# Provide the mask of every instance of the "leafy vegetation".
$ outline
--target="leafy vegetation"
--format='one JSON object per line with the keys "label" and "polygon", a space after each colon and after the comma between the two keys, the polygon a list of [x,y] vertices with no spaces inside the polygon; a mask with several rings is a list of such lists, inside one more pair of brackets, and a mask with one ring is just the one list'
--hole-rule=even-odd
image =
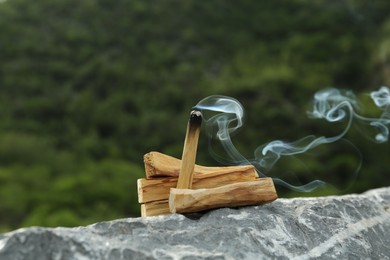
{"label": "leafy vegetation", "polygon": [[[249,157],[258,145],[276,139],[295,140],[309,134],[331,135],[340,130],[322,122],[310,121],[305,115],[314,92],[328,86],[353,89],[368,107],[367,114],[380,115],[363,95],[385,84],[390,85],[390,18],[390,2],[386,0],[370,1],[357,0],[331,1],[286,0],[276,1],[220,1],[84,0],[39,0],[32,2],[25,0],[7,0],[0,3],[0,133],[0,231],[33,225],[56,226],[75,226],[122,217],[137,216],[139,212],[136,195],[136,179],[144,176],[142,155],[154,149],[180,158],[189,109],[202,98],[214,94],[233,96],[242,102],[246,110],[246,125],[235,138],[238,149]],[[356,149],[346,141],[324,147],[305,157],[288,159],[279,163],[271,174],[289,179],[292,175],[303,181],[315,178],[322,178],[338,187],[319,191],[319,195],[361,191],[390,184],[388,176],[390,144],[374,144],[353,130],[347,137]],[[207,151],[206,135],[202,133],[198,159],[199,164],[211,165],[216,164]],[[347,184],[351,184],[360,160],[358,149],[363,157],[362,166],[355,182],[346,190]],[[282,196],[302,196],[280,189]]]}

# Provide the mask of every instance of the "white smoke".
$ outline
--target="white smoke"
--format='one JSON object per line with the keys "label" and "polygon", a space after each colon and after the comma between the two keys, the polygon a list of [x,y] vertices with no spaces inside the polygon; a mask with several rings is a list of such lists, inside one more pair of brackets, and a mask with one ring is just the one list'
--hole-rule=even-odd
{"label": "white smoke", "polygon": [[[256,166],[260,172],[265,173],[269,171],[282,156],[289,156],[304,153],[320,145],[336,142],[345,136],[354,121],[368,125],[376,129],[377,133],[374,139],[377,142],[382,143],[387,141],[389,136],[390,114],[390,90],[386,87],[382,87],[377,91],[373,91],[370,95],[375,105],[384,112],[379,118],[370,118],[359,115],[356,111],[359,109],[358,101],[352,91],[339,90],[334,88],[328,88],[317,92],[314,96],[312,111],[308,112],[309,118],[322,119],[330,123],[341,122],[346,122],[346,126],[338,135],[329,137],[322,136],[318,137],[310,135],[293,142],[285,142],[280,140],[276,140],[260,146],[255,150],[253,159],[247,159],[236,149],[231,140],[231,134],[243,125],[244,110],[240,102],[233,98],[225,96],[210,96],[200,101],[194,108],[204,111],[217,112],[210,117],[206,117],[204,112],[204,118],[210,139],[215,139],[220,142],[233,163],[238,164],[246,164],[250,163]],[[302,186],[293,186],[277,178],[273,178],[275,182],[295,190],[304,191],[310,191],[324,184],[324,182],[317,180]]]}

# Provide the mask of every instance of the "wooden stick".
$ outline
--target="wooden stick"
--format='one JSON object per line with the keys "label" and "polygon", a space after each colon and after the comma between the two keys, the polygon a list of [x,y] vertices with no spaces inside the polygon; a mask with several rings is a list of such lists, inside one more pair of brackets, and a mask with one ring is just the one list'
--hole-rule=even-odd
{"label": "wooden stick", "polygon": [[193,173],[196,157],[198,143],[200,128],[202,120],[202,115],[200,111],[195,110],[191,112],[189,121],[188,122],[186,135],[183,150],[181,166],[177,186],[178,189],[189,189],[192,187]]}
{"label": "wooden stick", "polygon": [[[254,166],[250,165],[251,166],[245,166],[239,167],[240,171],[236,171],[230,172],[225,169],[218,171],[195,175],[192,184],[194,189],[205,188],[212,188],[234,183],[255,180],[257,176],[257,173]],[[137,183],[138,189],[138,197],[139,203],[152,202],[150,201],[168,200],[170,191],[171,188],[175,188],[177,185],[178,178],[172,177],[170,178],[139,179],[138,179]]]}
{"label": "wooden stick", "polygon": [[[151,178],[170,177],[178,177],[180,172],[181,160],[178,159],[165,154],[153,151],[148,153],[144,155],[144,159],[146,175],[147,179]],[[238,166],[216,167],[210,167],[198,165],[195,164],[194,169],[194,178],[199,174],[205,174],[219,172],[243,172],[254,166],[251,165]]]}
{"label": "wooden stick", "polygon": [[262,204],[273,201],[277,198],[277,194],[271,178],[260,178],[256,180],[247,182],[236,183],[210,189],[199,189],[195,190],[189,189],[178,189],[172,188],[170,192],[169,203],[170,212],[175,213],[184,213],[195,212],[214,208],[225,207],[245,206]]}
{"label": "wooden stick", "polygon": [[163,215],[167,214],[171,214],[171,212],[169,210],[169,205],[168,200],[162,200],[164,201],[159,201],[144,203],[146,204],[141,204],[141,215],[142,217],[151,216]]}
{"label": "wooden stick", "polygon": [[160,177],[178,177],[180,172],[181,160],[175,158],[165,154],[157,152],[150,152],[144,155],[144,161],[146,176],[147,178]]}

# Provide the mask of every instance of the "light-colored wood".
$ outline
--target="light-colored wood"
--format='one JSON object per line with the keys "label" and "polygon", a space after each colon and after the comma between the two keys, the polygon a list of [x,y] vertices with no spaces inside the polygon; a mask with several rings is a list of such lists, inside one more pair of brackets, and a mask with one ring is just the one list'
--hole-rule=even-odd
{"label": "light-colored wood", "polygon": [[[238,167],[239,171],[228,172],[225,169],[214,172],[210,172],[202,174],[199,174],[194,176],[192,188],[194,189],[205,188],[213,188],[233,183],[240,182],[255,180],[257,176],[257,173],[254,166],[247,166],[243,167]],[[168,200],[169,196],[170,189],[176,187],[178,178],[174,177],[164,177],[166,178],[143,179],[138,179],[137,183],[138,189],[138,197],[139,203],[144,203],[154,201],[164,200]]]}
{"label": "light-colored wood", "polygon": [[[184,207],[184,212],[179,209],[178,213],[194,212],[209,209],[223,207],[248,206],[250,205],[265,204],[278,198],[271,178],[259,178],[254,181],[233,184],[222,186],[218,188],[204,189],[193,190],[185,189],[171,189],[179,191],[178,196],[174,196],[179,198],[182,194],[182,191],[190,191],[184,193],[189,194],[199,190],[202,196],[196,195],[199,199],[200,197],[199,203],[195,202],[195,205],[188,210],[187,206]],[[165,200],[149,202],[141,204],[141,217],[163,215],[171,213],[169,203],[171,201]],[[184,195],[184,197],[189,196],[193,196],[191,195]],[[205,205],[202,204],[206,201]]]}
{"label": "light-colored wood", "polygon": [[153,151],[144,155],[144,161],[146,176],[147,178],[162,177],[178,177],[180,172],[181,160],[165,154]]}
{"label": "light-colored wood", "polygon": [[175,213],[184,213],[195,212],[222,207],[231,207],[257,205],[267,203],[277,199],[277,194],[273,182],[271,178],[260,178],[253,181],[230,184],[215,188],[207,189],[178,189],[172,188],[170,192],[169,205],[170,212]]}
{"label": "light-colored wood", "polygon": [[184,145],[181,164],[180,171],[176,187],[179,189],[191,189],[192,185],[193,177],[193,172],[195,164],[198,144],[201,122],[202,118],[200,111],[192,111],[191,116],[188,122],[186,135]]}
{"label": "light-colored wood", "polygon": [[[147,179],[151,178],[170,177],[178,177],[180,172],[181,160],[165,154],[158,152],[154,151],[148,153],[144,155],[144,160],[146,175]],[[251,165],[237,166],[217,167],[210,167],[198,165],[195,164],[194,169],[194,177],[199,174],[205,174],[219,172],[243,172],[254,167]]]}
{"label": "light-colored wood", "polygon": [[162,200],[164,201],[159,201],[144,203],[146,204],[141,204],[141,216],[144,217],[149,216],[153,216],[171,214],[171,213],[169,210],[169,205],[168,200]]}

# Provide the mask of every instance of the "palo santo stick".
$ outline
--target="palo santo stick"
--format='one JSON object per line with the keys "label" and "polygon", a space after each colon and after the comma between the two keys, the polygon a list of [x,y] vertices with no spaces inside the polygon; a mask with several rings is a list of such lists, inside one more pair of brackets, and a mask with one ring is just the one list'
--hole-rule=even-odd
{"label": "palo santo stick", "polygon": [[[228,172],[224,170],[222,171],[211,172],[203,174],[195,175],[193,181],[192,186],[194,189],[205,188],[213,188],[233,183],[240,182],[255,180],[257,177],[257,173],[253,165],[249,165],[251,166],[240,167],[238,171]],[[139,203],[152,202],[150,201],[168,200],[170,191],[171,188],[175,188],[177,184],[178,178],[165,178],[143,179],[137,179],[138,195]]]}
{"label": "palo santo stick", "polygon": [[202,120],[202,115],[200,111],[195,110],[191,112],[189,121],[188,122],[186,134],[183,151],[180,172],[177,184],[177,189],[189,189],[192,187],[193,173],[196,157],[198,143],[200,128]]}
{"label": "palo santo stick", "polygon": [[180,172],[181,160],[162,153],[156,152],[150,152],[144,155],[144,161],[146,176],[147,178],[160,177],[178,177]]}
{"label": "palo santo stick", "polygon": [[278,197],[273,182],[271,178],[260,178],[253,181],[237,183],[227,185],[215,188],[207,189],[199,189],[195,190],[189,189],[178,189],[172,188],[170,192],[169,203],[170,212],[175,213],[185,213],[201,211],[214,208],[225,207],[245,206],[262,204],[273,201]]}
{"label": "palo santo stick", "polygon": [[[150,152],[144,155],[144,159],[146,175],[147,179],[151,178],[166,177],[178,177],[180,172],[181,160],[165,154],[157,152]],[[219,172],[240,172],[248,170],[248,166],[250,168],[254,167],[250,165],[238,166],[216,167],[199,166],[195,164],[193,173],[195,178],[199,174],[203,174]]]}
{"label": "palo santo stick", "polygon": [[169,210],[169,205],[168,200],[164,200],[162,201],[158,201],[150,202],[143,204],[141,204],[141,216],[144,217],[149,216],[153,216],[169,214],[171,213]]}

